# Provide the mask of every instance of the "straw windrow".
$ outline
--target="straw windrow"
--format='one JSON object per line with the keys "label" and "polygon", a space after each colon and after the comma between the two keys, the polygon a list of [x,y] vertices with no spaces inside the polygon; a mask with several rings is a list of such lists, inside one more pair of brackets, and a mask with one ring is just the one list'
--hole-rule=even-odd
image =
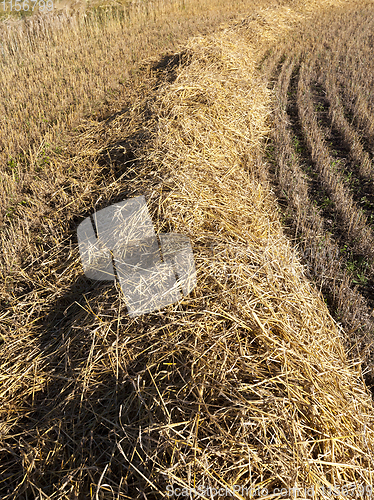
{"label": "straw windrow", "polygon": [[[74,165],[76,179],[73,200],[64,193],[47,214],[42,241],[35,244],[30,230],[29,257],[13,272],[12,279],[28,289],[13,295],[3,289],[2,294],[9,304],[0,319],[5,326],[1,362],[3,374],[0,466],[4,479],[4,498],[132,498],[164,498],[172,488],[186,488],[202,498],[213,498],[211,488],[227,490],[220,498],[268,497],[278,488],[300,488],[295,497],[306,498],[305,489],[352,485],[373,486],[373,406],[358,363],[349,361],[342,345],[343,332],[330,316],[322,297],[304,276],[304,270],[283,231],[261,154],[271,124],[272,94],[257,66],[277,39],[284,37],[304,19],[301,12],[281,7],[268,9],[208,36],[193,38],[182,51],[150,66],[149,86],[129,108],[100,121],[86,122],[64,151],[70,153],[68,160],[55,154],[52,161]],[[76,225],[93,210],[139,194],[144,194],[157,231],[183,233],[191,239],[199,282],[195,290],[179,303],[141,318],[129,318],[118,286],[91,283],[83,277],[75,237]],[[330,497],[319,489],[316,498]]]}
{"label": "straw windrow", "polygon": [[[355,479],[371,485],[371,446],[367,440],[372,423],[370,400],[353,366],[349,368],[340,339],[340,333],[317,292],[310,287],[285,238],[274,210],[274,198],[265,182],[255,177],[262,168],[257,160],[262,139],[266,135],[269,95],[261,76],[256,73],[254,53],[243,32],[227,30],[213,37],[197,39],[190,43],[191,63],[179,71],[176,81],[160,90],[154,111],[158,118],[159,131],[147,157],[168,176],[167,191],[159,201],[164,216],[176,231],[186,233],[194,241],[200,286],[192,303],[198,312],[189,312],[178,318],[176,336],[189,338],[190,392],[197,414],[182,435],[193,435],[199,419],[199,432],[190,451],[186,450],[178,457],[184,464],[185,482],[191,469],[197,485],[212,484],[217,488],[226,484],[267,485],[269,490],[274,486],[296,487],[346,483]],[[182,485],[182,470],[175,454],[173,464],[178,464],[178,474],[170,469],[163,474]],[[191,412],[191,401],[185,406],[178,400],[179,411]],[[218,436],[225,444],[224,450],[216,445]],[[355,458],[352,454],[352,448],[362,450]],[[182,439],[179,432],[175,442]]]}

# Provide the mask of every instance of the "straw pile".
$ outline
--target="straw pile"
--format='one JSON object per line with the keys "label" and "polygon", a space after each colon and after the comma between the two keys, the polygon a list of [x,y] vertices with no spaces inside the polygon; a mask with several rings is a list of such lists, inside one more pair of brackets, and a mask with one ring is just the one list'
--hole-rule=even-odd
{"label": "straw pile", "polygon": [[[18,402],[6,399],[8,423],[3,426],[3,453],[7,454],[10,465],[6,481],[19,474],[19,485],[15,494],[25,491],[43,498],[165,498],[175,488],[194,489],[191,498],[214,498],[214,488],[221,489],[221,498],[243,498],[272,495],[276,488],[301,488],[283,497],[306,497],[305,488],[373,485],[373,404],[362,379],[359,363],[348,362],[341,340],[343,334],[331,318],[319,293],[305,279],[304,270],[283,233],[272,192],[267,183],[260,149],[269,131],[270,90],[256,68],[260,51],[256,44],[274,39],[265,19],[284,18],[293,12],[280,8],[205,37],[193,39],[181,54],[168,58],[174,64],[155,71],[156,86],[144,99],[108,121],[87,126],[80,139],[80,162],[96,162],[87,177],[87,190],[62,213],[72,222],[67,243],[57,227],[53,228],[54,244],[40,266],[39,287],[51,282],[22,325],[18,354],[13,341],[13,359],[25,359],[31,368],[23,367],[6,396],[18,394]],[[119,288],[110,285],[88,285],[83,278],[76,247],[71,246],[75,225],[91,211],[86,197],[99,198],[98,209],[130,196],[144,194],[158,232],[178,231],[192,240],[199,286],[179,303],[140,318],[128,319]],[[88,184],[88,176],[96,177],[104,154],[133,147],[132,157],[124,155],[127,166],[115,179],[93,189]],[[33,409],[22,409],[22,400],[33,400]],[[20,304],[19,314],[30,311],[30,302]],[[315,498],[330,498],[320,489]],[[2,356],[12,356],[7,343]],[[125,145],[119,143],[130,128]],[[10,418],[13,404],[18,417]],[[10,450],[16,441],[19,452]]]}
{"label": "straw pile", "polygon": [[[330,317],[322,299],[303,277],[303,272],[282,233],[272,194],[261,176],[262,167],[257,155],[266,131],[269,94],[256,69],[252,46],[242,29],[224,31],[218,35],[193,40],[188,47],[190,63],[179,70],[175,82],[161,89],[154,107],[159,129],[147,159],[164,172],[167,178],[155,203],[158,211],[175,231],[187,234],[194,243],[199,286],[193,299],[187,300],[186,311],[170,313],[166,349],[154,348],[148,364],[159,366],[165,355],[172,364],[166,371],[158,370],[152,379],[158,394],[157,401],[162,417],[157,422],[159,447],[170,450],[169,469],[157,465],[153,477],[164,476],[167,483],[217,488],[241,484],[254,489],[266,487],[270,494],[276,487],[299,488],[344,485],[348,483],[372,484],[372,403],[363,385],[358,367],[349,366],[342,348],[339,330]],[[165,330],[155,332],[153,342],[157,343]],[[150,409],[155,404],[152,396],[143,404]],[[155,420],[155,416],[146,427],[151,436]],[[133,454],[129,446],[124,454]]]}

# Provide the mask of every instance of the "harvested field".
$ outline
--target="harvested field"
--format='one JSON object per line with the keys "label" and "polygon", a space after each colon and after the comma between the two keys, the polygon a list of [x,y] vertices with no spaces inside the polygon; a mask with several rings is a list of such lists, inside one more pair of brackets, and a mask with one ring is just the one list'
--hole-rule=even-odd
{"label": "harvested field", "polygon": [[[349,333],[346,348],[355,351],[357,355],[365,353],[365,375],[369,385],[373,383],[372,362],[374,289],[373,270],[374,173],[371,95],[373,91],[371,76],[370,39],[367,35],[373,28],[371,12],[373,7],[370,1],[363,8],[347,7],[328,16],[316,16],[305,28],[300,42],[293,40],[293,52],[290,56],[290,45],[278,50],[283,62],[274,69],[272,60],[263,64],[268,67],[268,77],[273,83],[277,101],[273,139],[268,149],[271,166],[269,172],[284,214],[289,236],[295,239],[303,261],[307,265],[308,275],[322,291],[334,317]],[[316,25],[320,34],[316,38]]]}
{"label": "harvested field", "polygon": [[[12,42],[2,63],[20,77],[21,103],[14,101],[2,113],[10,118],[0,126],[1,152],[0,309],[0,498],[5,500],[207,498],[370,498],[374,480],[374,427],[372,351],[373,328],[372,121],[371,84],[368,34],[373,30],[373,2],[238,2],[235,11],[218,2],[207,2],[209,14],[202,22],[199,4],[178,4],[159,2],[129,27],[117,11],[83,21],[78,12],[21,27],[16,37],[22,49],[16,62],[9,58]],[[144,195],[158,234],[173,231],[186,235],[192,244],[197,272],[197,287],[181,301],[156,312],[130,319],[118,282],[96,282],[84,277],[77,244],[77,225],[95,211],[137,195]],[[44,100],[28,90],[29,69],[20,56],[34,30],[66,58],[57,68],[57,57],[47,64],[38,51],[30,65],[54,64],[55,74],[43,80],[48,122],[37,122]],[[75,43],[91,42],[82,58],[85,71],[60,92],[67,100],[54,96],[51,82],[59,82],[70,66],[77,70]],[[119,89],[116,68],[134,29],[141,36],[141,64],[128,54],[122,70],[123,89]],[[180,28],[170,50],[150,49],[145,38],[155,39],[159,28],[165,41]],[[35,106],[35,135],[28,130],[22,108],[29,106],[28,96]],[[102,96],[100,82],[105,76],[105,89],[116,86],[112,96]],[[63,23],[65,31],[53,33],[53,22]],[[105,63],[106,49],[113,45],[112,58]],[[57,41],[74,39],[65,50]],[[144,19],[155,21],[145,33]],[[3,93],[12,91],[4,76]],[[87,62],[97,48],[97,61]]]}

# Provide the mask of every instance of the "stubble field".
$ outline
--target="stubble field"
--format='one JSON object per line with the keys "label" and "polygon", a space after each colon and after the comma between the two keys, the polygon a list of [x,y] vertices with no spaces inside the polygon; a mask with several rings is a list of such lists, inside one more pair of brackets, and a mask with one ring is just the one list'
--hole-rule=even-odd
{"label": "stubble field", "polygon": [[[329,16],[315,16],[305,28],[301,37],[267,55],[262,64],[275,92],[274,131],[266,153],[270,163],[269,173],[277,195],[287,233],[297,245],[310,277],[322,292],[334,318],[342,324],[352,342],[351,348],[364,352],[368,360],[372,358],[374,290],[373,285],[374,163],[374,135],[372,59],[373,41],[372,5],[368,2],[358,9],[345,7],[339,14],[335,12]],[[372,376],[369,360],[366,372],[369,381]]]}
{"label": "stubble field", "polygon": [[[173,497],[208,498],[310,498],[327,499],[343,491],[347,498],[369,498],[374,484],[373,331],[374,148],[373,1],[355,1],[193,2],[127,2],[4,22],[0,26],[2,49],[0,56],[0,499],[153,499]],[[130,318],[118,282],[95,282],[84,276],[78,250],[76,226],[95,211],[140,194],[145,196],[157,233],[175,232],[187,235],[192,244],[197,272],[197,287],[180,302],[141,317]]]}

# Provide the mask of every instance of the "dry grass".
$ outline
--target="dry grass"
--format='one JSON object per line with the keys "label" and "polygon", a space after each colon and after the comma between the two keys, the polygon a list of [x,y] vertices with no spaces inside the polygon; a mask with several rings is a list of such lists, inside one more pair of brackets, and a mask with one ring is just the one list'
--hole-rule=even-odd
{"label": "dry grass", "polygon": [[[211,34],[193,38],[179,52],[148,63],[135,81],[137,86],[107,105],[107,110],[80,121],[76,131],[62,139],[34,182],[24,181],[31,191],[32,206],[18,206],[2,232],[2,274],[0,329],[3,340],[0,353],[1,378],[0,489],[3,499],[163,498],[168,485],[190,488],[268,488],[299,488],[373,484],[373,405],[358,362],[348,361],[343,345],[344,333],[332,319],[320,294],[310,283],[282,228],[262,155],[271,124],[272,93],[258,65],[282,39],[297,37],[307,17],[299,3],[262,10]],[[76,226],[93,211],[137,194],[144,194],[158,232],[176,231],[187,235],[192,240],[199,284],[189,297],[159,312],[132,319],[128,317],[118,285],[91,282],[83,276],[76,243]],[[233,493],[234,498],[251,498],[248,493]],[[330,498],[319,491],[316,498]],[[214,498],[208,492],[201,498]]]}

